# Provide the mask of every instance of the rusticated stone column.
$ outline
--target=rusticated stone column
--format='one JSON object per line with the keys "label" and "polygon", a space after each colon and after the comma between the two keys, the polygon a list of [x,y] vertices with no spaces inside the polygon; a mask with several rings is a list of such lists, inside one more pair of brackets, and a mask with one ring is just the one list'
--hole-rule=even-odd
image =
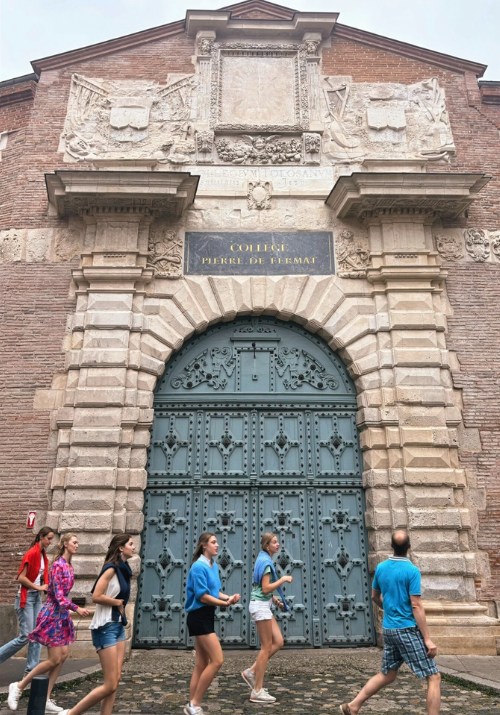
{"label": "rusticated stone column", "polygon": [[[160,216],[179,217],[194,198],[198,178],[185,173],[118,171],[62,171],[47,177],[49,200],[60,216],[76,214],[83,218],[85,229],[81,267],[73,272],[77,301],[70,327],[71,341],[67,356],[67,379],[63,406],[54,413],[54,426],[57,430],[57,462],[51,476],[51,508],[46,521],[59,531],[77,530],[80,538],[80,549],[75,561],[75,571],[78,575],[77,592],[87,594],[99,568],[112,534],[123,530],[139,536],[143,526],[143,493],[146,483],[145,458],[153,416],[151,406],[153,390],[158,375],[163,371],[164,362],[144,355],[138,350],[140,332],[143,326],[142,304],[145,286],[151,279],[153,271],[147,266],[149,228],[153,219]],[[79,643],[80,650],[85,650],[87,642]]]}
{"label": "rusticated stone column", "polygon": [[454,218],[464,211],[487,180],[481,175],[435,174],[375,171],[351,174],[338,180],[327,201],[342,221],[362,223],[368,230],[371,266],[366,273],[375,303],[379,335],[379,369],[377,377],[363,393],[358,419],[365,461],[364,482],[367,492],[367,516],[373,567],[390,552],[390,532],[397,527],[408,527],[411,533],[414,560],[422,571],[424,594],[433,634],[447,652],[461,652],[466,639],[469,651],[494,653],[500,627],[476,601],[474,578],[487,562],[476,546],[477,518],[466,475],[459,462],[457,429],[462,421],[460,392],[453,388],[451,373],[455,358],[446,348],[446,298],[444,294],[446,272],[441,269],[433,249],[431,225],[442,217]]}

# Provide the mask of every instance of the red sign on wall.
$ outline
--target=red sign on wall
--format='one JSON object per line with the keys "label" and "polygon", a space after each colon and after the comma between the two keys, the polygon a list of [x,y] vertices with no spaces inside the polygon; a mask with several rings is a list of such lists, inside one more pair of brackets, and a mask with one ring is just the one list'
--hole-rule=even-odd
{"label": "red sign on wall", "polygon": [[26,526],[27,529],[33,529],[34,527],[35,522],[36,518],[36,511],[30,510],[28,513],[27,517]]}

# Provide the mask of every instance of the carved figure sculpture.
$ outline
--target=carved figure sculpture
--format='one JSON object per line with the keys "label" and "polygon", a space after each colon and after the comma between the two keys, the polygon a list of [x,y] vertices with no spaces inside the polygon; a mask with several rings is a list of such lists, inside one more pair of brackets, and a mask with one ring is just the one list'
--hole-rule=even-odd
{"label": "carved figure sculpture", "polygon": [[182,275],[182,241],[177,235],[175,231],[167,231],[162,234],[153,234],[150,238],[148,249],[148,255],[147,266],[152,267],[157,275],[169,278],[174,278]]}
{"label": "carved figure sculpture", "polygon": [[465,245],[467,252],[475,262],[485,262],[488,258],[490,254],[490,245],[484,230],[471,228],[464,231]]}

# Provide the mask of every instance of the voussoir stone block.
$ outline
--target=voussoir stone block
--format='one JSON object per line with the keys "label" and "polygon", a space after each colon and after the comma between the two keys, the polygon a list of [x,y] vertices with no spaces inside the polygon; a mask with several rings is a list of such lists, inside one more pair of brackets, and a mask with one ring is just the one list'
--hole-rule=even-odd
{"label": "voussoir stone block", "polygon": [[448,448],[443,448],[427,446],[408,445],[403,448],[403,453],[405,464],[410,468],[446,468],[452,465],[452,457]]}
{"label": "voussoir stone block", "polygon": [[116,405],[121,406],[125,404],[125,389],[122,387],[92,388],[79,388],[74,391],[74,406],[85,406],[106,407]]}

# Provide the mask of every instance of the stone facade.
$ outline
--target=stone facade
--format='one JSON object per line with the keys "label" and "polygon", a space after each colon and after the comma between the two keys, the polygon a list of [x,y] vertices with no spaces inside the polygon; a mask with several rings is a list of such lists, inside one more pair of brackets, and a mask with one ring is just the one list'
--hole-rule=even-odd
{"label": "stone facade", "polygon": [[[81,547],[76,563],[78,593],[87,594],[112,532],[126,530],[140,537],[144,524],[144,494],[155,385],[169,359],[192,335],[242,314],[266,314],[298,323],[324,340],[341,357],[356,385],[371,569],[388,553],[391,529],[407,525],[411,530],[415,561],[423,572],[428,619],[442,652],[496,653],[500,637],[499,501],[498,275],[500,271],[500,190],[498,182],[498,105],[495,87],[478,88],[482,66],[340,26],[335,15],[300,14],[260,0],[249,0],[228,11],[190,11],[184,21],[119,40],[34,63],[39,76],[0,85],[0,138],[3,200],[0,235],[0,264],[5,301],[2,355],[5,427],[0,444],[6,467],[0,491],[3,513],[9,514],[0,529],[11,550],[1,553],[3,573],[12,573],[26,539],[24,524],[26,509],[37,509],[37,523],[79,532]],[[185,272],[186,232],[282,233],[327,231],[333,235],[336,269],[307,275],[239,272],[202,275]],[[2,602],[7,605],[14,590],[3,585]]]}

